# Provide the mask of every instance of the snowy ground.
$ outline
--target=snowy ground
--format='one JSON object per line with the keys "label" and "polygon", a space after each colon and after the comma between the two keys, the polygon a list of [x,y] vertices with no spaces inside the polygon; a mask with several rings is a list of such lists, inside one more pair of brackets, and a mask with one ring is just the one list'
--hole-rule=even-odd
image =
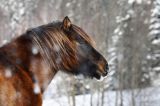
{"label": "snowy ground", "polygon": [[[123,91],[123,106],[131,106],[132,102],[132,94],[134,93],[135,102],[135,106],[160,106],[160,88],[158,87],[150,88],[149,88],[138,90],[134,90],[134,92],[130,90],[127,90]],[[50,97],[52,96],[48,94],[50,93],[46,93],[45,97],[43,101],[43,106],[69,106],[68,103],[69,103],[67,97],[65,96],[57,98]],[[106,93],[105,91],[104,106],[114,106],[117,104],[115,103],[120,103],[120,96],[119,92],[113,91],[107,91]],[[88,95],[84,95],[76,96],[76,106],[90,106],[90,94],[86,94]],[[98,98],[97,100],[98,95],[96,93],[93,97],[93,106],[97,106],[97,104]],[[50,92],[49,90],[46,92]],[[101,100],[98,101],[101,102]]]}

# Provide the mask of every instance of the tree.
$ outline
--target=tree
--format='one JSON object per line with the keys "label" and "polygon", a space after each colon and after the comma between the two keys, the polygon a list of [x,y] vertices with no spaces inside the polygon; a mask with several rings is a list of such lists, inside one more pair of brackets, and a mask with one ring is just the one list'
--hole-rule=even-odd
{"label": "tree", "polygon": [[157,80],[159,80],[160,68],[160,45],[159,47],[160,43],[160,2],[159,0],[155,0],[153,3],[153,9],[151,11],[152,15],[151,13],[150,25],[149,29],[150,29],[149,39],[150,43],[149,53],[148,57],[148,61],[150,61],[150,67],[151,73],[150,73],[152,76],[153,85],[157,85]]}

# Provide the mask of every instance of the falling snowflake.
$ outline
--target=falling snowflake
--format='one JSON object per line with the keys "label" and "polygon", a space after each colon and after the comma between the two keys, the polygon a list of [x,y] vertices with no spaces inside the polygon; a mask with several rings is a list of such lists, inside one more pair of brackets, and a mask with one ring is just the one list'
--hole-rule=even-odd
{"label": "falling snowflake", "polygon": [[38,83],[35,83],[34,86],[34,92],[35,94],[39,94],[41,91]]}
{"label": "falling snowflake", "polygon": [[37,47],[32,47],[32,53],[35,55],[39,53],[39,51]]}
{"label": "falling snowflake", "polygon": [[5,72],[5,77],[8,78],[12,77],[12,73],[10,69],[6,69]]}

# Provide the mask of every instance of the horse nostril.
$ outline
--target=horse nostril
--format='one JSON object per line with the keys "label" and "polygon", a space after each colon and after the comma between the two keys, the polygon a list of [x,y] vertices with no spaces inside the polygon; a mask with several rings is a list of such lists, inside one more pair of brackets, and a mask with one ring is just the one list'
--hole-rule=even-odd
{"label": "horse nostril", "polygon": [[105,69],[105,73],[104,71],[103,76],[107,76],[109,68],[108,64],[106,64]]}
{"label": "horse nostril", "polygon": [[109,67],[107,63],[106,65],[106,71],[110,70],[109,69]]}

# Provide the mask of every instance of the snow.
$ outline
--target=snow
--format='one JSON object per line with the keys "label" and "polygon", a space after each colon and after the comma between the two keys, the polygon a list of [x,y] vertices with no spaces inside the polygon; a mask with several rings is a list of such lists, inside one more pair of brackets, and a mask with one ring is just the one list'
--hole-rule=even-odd
{"label": "snow", "polygon": [[149,5],[152,3],[151,0],[148,0],[147,3]]}
{"label": "snow", "polygon": [[21,16],[22,15],[25,13],[25,9],[23,8],[19,10]]}
{"label": "snow", "polygon": [[152,44],[156,45],[160,45],[160,39],[156,39],[152,41]]}
{"label": "snow", "polygon": [[2,45],[4,45],[8,43],[8,40],[3,40],[2,43]]}
{"label": "snow", "polygon": [[133,4],[135,1],[136,0],[128,0],[128,4]]}
{"label": "snow", "polygon": [[96,80],[99,82],[103,81],[104,79],[103,75],[102,77],[101,75],[100,79]]}
{"label": "snow", "polygon": [[88,84],[84,86],[88,89],[90,89],[90,85],[89,86]]}
{"label": "snow", "polygon": [[158,7],[156,7],[156,8],[152,10],[152,15],[151,13],[152,18],[154,16],[160,15],[159,10],[160,12],[160,8]]}
{"label": "snow", "polygon": [[37,47],[32,47],[32,53],[35,55],[39,53],[39,51]]}
{"label": "snow", "polygon": [[39,94],[41,91],[39,86],[38,83],[35,83],[34,86],[34,92],[35,94]]}
{"label": "snow", "polygon": [[137,4],[142,4],[142,0],[136,0]]}
{"label": "snow", "polygon": [[[43,101],[43,105],[41,106],[70,106],[69,103],[68,98],[66,97],[59,97],[61,98],[48,99]],[[81,95],[80,96],[76,96],[76,106],[89,106],[90,104],[90,95],[83,95],[85,96]]]}
{"label": "snow", "polygon": [[[110,71],[109,74],[111,76],[115,74],[115,71]],[[107,80],[108,80],[108,79],[107,78]]]}
{"label": "snow", "polygon": [[[138,89],[130,90],[126,90],[122,91],[122,94],[123,106],[131,106],[132,102],[132,96],[134,97],[135,101],[135,106],[158,106],[159,103],[160,105],[160,95],[156,95],[160,93],[160,88],[158,87],[150,87],[152,88]],[[120,104],[120,91],[106,91],[104,95],[104,106],[115,106],[116,104],[116,100],[117,98],[117,103]],[[43,104],[43,106],[70,106],[69,103],[68,98],[64,96],[57,98],[44,99]],[[90,106],[90,99],[91,95],[90,94],[86,94],[84,95],[77,95],[75,99],[76,99],[76,106]],[[93,96],[92,103],[93,101],[93,106],[97,106],[97,104],[98,100],[101,105],[101,98],[99,100],[97,96],[102,97],[97,94],[96,92]]]}
{"label": "snow", "polygon": [[142,0],[128,0],[128,4],[134,4],[132,3],[142,4]]}
{"label": "snow", "polygon": [[160,23],[157,23],[150,25],[149,29],[155,29],[160,28]]}
{"label": "snow", "polygon": [[110,58],[108,62],[111,64],[114,64],[114,62],[117,58],[117,56],[113,56],[111,59]]}
{"label": "snow", "polygon": [[112,35],[113,43],[117,43],[119,39],[119,36],[113,36]]}
{"label": "snow", "polygon": [[153,30],[148,34],[151,35],[155,35],[160,33],[160,30]]}
{"label": "snow", "polygon": [[122,22],[130,19],[131,17],[131,15],[130,14],[126,14],[126,16],[124,17],[118,16],[116,17],[116,21],[117,23],[121,23]]}
{"label": "snow", "polygon": [[128,24],[126,23],[122,26],[125,28],[129,27],[128,26]]}
{"label": "snow", "polygon": [[5,77],[8,78],[12,77],[12,73],[10,69],[6,69],[5,72]]}
{"label": "snow", "polygon": [[117,34],[119,35],[123,35],[123,31],[121,31]]}
{"label": "snow", "polygon": [[153,17],[150,19],[150,23],[159,22],[160,22],[159,18],[158,20],[157,17]]}
{"label": "snow", "polygon": [[155,67],[154,66],[153,71],[160,71],[160,67]]}
{"label": "snow", "polygon": [[153,57],[158,58],[160,57],[160,53],[154,53]]}
{"label": "snow", "polygon": [[151,55],[147,55],[147,59],[152,59],[152,56]]}
{"label": "snow", "polygon": [[111,52],[114,53],[113,57],[115,55],[114,51],[116,51],[116,48],[114,47],[110,48],[108,48],[108,52],[111,53]]}
{"label": "snow", "polygon": [[118,29],[117,27],[114,31],[114,34],[117,34],[120,30],[119,26]]}
{"label": "snow", "polygon": [[66,7],[68,7],[72,4],[69,2],[67,4],[66,2]]}

